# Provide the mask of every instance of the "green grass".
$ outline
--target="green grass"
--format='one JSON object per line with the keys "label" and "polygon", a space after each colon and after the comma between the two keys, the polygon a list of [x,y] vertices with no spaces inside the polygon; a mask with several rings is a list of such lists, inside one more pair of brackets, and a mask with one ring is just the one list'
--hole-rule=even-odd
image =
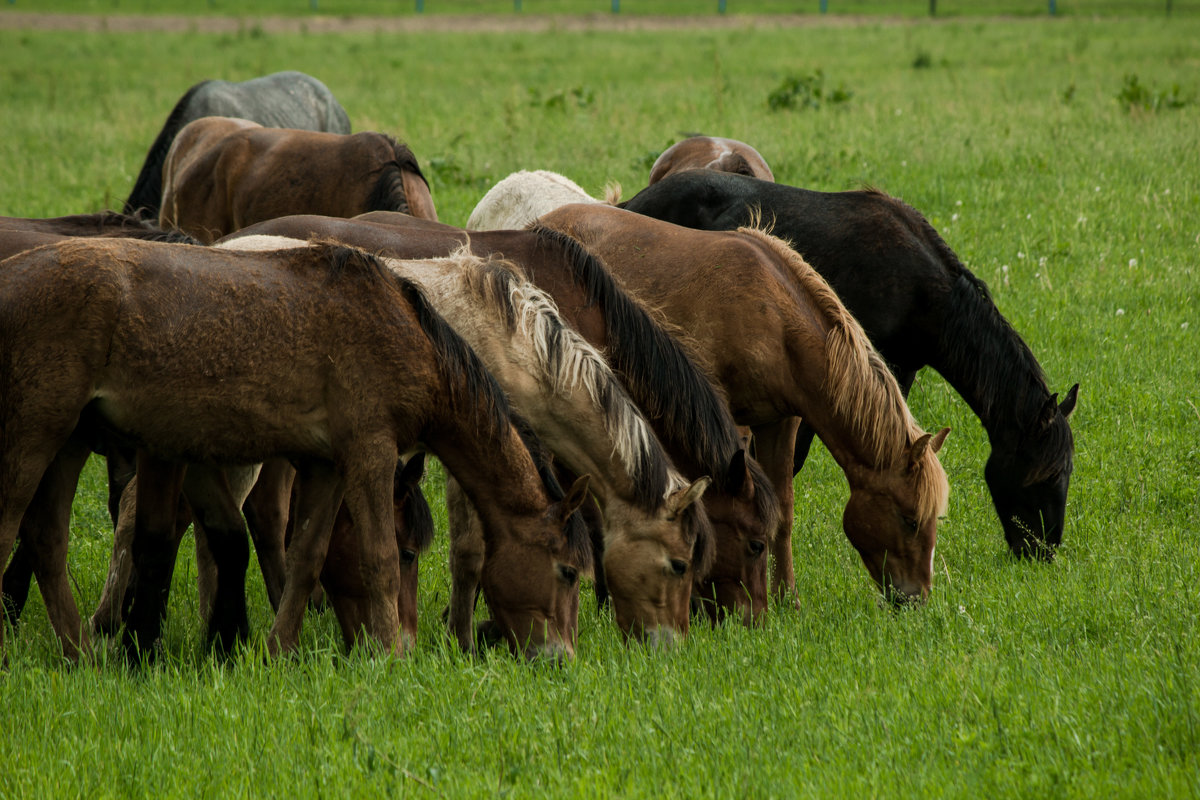
{"label": "green grass", "polygon": [[[687,643],[670,654],[623,648],[610,618],[585,598],[577,661],[561,669],[524,665],[500,653],[469,661],[447,646],[438,615],[447,598],[444,533],[422,569],[421,634],[415,655],[400,663],[342,652],[332,617],[309,615],[299,656],[265,663],[261,637],[270,619],[260,580],[251,578],[253,646],[228,664],[207,656],[196,619],[195,568],[184,546],[160,665],[136,675],[111,662],[71,670],[58,663],[44,611],[36,599],[7,645],[9,666],[0,678],[0,797],[265,794],[269,795],[844,796],[1195,796],[1200,793],[1200,589],[1200,314],[1198,308],[1200,25],[1191,20],[1072,20],[657,33],[275,36],[252,27],[232,35],[119,35],[0,31],[0,215],[51,216],[120,205],[168,109],[191,82],[300,68],[323,79],[346,106],[356,129],[378,128],[408,140],[427,171],[442,220],[460,225],[488,186],[515,169],[554,168],[598,194],[609,180],[639,190],[656,155],[687,130],[732,136],[756,145],[781,182],[834,191],[869,183],[902,197],[925,213],[967,264],[993,287],[997,304],[1032,346],[1059,392],[1080,381],[1076,464],[1063,549],[1055,565],[1018,564],[1008,557],[981,475],[987,439],[963,402],[933,372],[920,375],[910,404],[924,427],[953,426],[942,456],[954,492],[937,551],[934,593],[924,609],[886,612],[840,528],[845,480],[822,450],[798,479],[795,545],[801,608],[774,609],[763,629],[695,627]],[[96,604],[108,555],[101,471],[91,466],[77,503],[71,563],[82,609]],[[789,79],[816,72],[851,99],[807,110],[769,111],[768,97]],[[1152,96],[1178,96],[1183,105],[1131,103],[1129,75]],[[444,532],[439,470],[426,487]]]}
{"label": "green grass", "polygon": [[[356,15],[397,16],[456,14],[613,14],[613,0],[424,0],[421,13],[415,0],[254,0],[253,4],[231,0],[9,0],[6,7],[12,10],[115,15],[132,14],[181,14],[202,16],[225,15],[265,16]],[[931,5],[930,0],[827,0],[826,13],[833,16],[858,14],[916,17],[964,17],[998,15],[1033,16],[1050,14],[1050,0],[937,0]],[[1065,16],[1136,16],[1193,15],[1200,11],[1198,0],[1056,0],[1055,14]],[[618,12],[623,15],[713,15],[719,12],[719,0],[622,0],[616,4]],[[821,0],[726,0],[725,13],[732,16],[756,14],[821,14]]]}

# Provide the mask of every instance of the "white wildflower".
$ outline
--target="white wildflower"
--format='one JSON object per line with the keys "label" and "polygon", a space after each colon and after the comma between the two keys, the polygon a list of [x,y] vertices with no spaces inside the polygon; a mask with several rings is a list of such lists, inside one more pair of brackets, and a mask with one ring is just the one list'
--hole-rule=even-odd
{"label": "white wildflower", "polygon": [[1135,258],[1131,258],[1129,261],[1129,268],[1133,268],[1138,266],[1138,260]]}
{"label": "white wildflower", "polygon": [[1125,314],[1125,310],[1123,308],[1119,308],[1115,311],[1117,316],[1122,316]]}

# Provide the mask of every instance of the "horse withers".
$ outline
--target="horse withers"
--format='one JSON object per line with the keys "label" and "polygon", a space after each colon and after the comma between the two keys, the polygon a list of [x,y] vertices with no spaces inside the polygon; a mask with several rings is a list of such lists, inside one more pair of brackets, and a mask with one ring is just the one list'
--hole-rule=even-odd
{"label": "horse withers", "polygon": [[[272,653],[296,648],[302,615],[322,567],[336,511],[343,498],[351,516],[363,590],[361,627],[349,633],[399,653],[399,556],[393,531],[395,466],[399,454],[421,446],[433,451],[463,483],[484,518],[490,553],[482,593],[503,610],[498,622],[513,649],[531,655],[570,656],[573,634],[560,623],[560,610],[576,603],[579,572],[587,567],[586,536],[572,520],[587,483],[567,493],[545,478],[513,422],[502,392],[469,349],[410,283],[392,276],[367,253],[335,245],[271,254],[243,254],[190,246],[119,240],[69,240],[27,252],[5,262],[5,279],[0,285],[0,497],[0,554],[5,560],[35,494],[65,519],[82,463],[80,437],[101,424],[114,430],[162,463],[247,464],[284,454],[297,463],[297,498],[285,586],[269,640]],[[157,637],[174,555],[165,521],[173,522],[172,480],[150,470],[138,499],[138,542],[134,547],[132,597],[126,647],[145,647]],[[65,583],[66,527],[36,530],[43,571]],[[68,654],[86,640],[71,600],[68,613],[52,619]]]}
{"label": "horse withers", "polygon": [[188,124],[176,136],[163,164],[163,187],[159,223],[161,227],[181,230],[207,243],[256,222],[292,214],[307,213],[347,217],[374,210],[397,211],[436,221],[437,217],[429,186],[411,150],[386,134],[368,131],[350,135],[266,127],[241,118],[205,117]]}

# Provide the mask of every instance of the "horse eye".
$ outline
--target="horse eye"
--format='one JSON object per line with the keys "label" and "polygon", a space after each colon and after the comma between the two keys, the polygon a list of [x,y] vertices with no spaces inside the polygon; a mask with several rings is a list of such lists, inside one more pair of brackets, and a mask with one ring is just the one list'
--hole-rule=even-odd
{"label": "horse eye", "polygon": [[402,565],[410,565],[416,562],[418,555],[416,550],[409,548],[404,548],[400,550],[400,561]]}
{"label": "horse eye", "polygon": [[670,559],[670,568],[672,573],[676,576],[681,576],[685,574],[688,568],[688,562],[681,559]]}
{"label": "horse eye", "polygon": [[902,519],[905,525],[911,532],[915,533],[918,529],[918,523],[916,519],[902,515]]}
{"label": "horse eye", "polygon": [[573,586],[578,578],[578,570],[570,566],[559,564],[557,567],[559,578],[569,586]]}
{"label": "horse eye", "polygon": [[751,557],[758,557],[766,550],[766,543],[762,540],[752,539],[747,542],[747,548]]}

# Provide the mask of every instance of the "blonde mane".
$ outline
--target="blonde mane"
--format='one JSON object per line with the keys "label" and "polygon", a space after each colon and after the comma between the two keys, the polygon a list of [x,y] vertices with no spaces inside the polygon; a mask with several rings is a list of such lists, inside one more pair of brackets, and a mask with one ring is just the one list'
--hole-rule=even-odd
{"label": "blonde mane", "polygon": [[[860,325],[826,281],[785,241],[756,228],[742,227],[738,232],[754,238],[778,256],[829,323],[830,329],[826,339],[826,387],[832,401],[834,414],[845,422],[868,449],[864,454],[876,469],[892,467],[906,457],[912,445],[925,433],[915,421],[894,377]],[[932,449],[926,448],[917,472],[918,514],[922,521],[944,514],[948,500],[949,488],[944,471]]]}
{"label": "blonde mane", "polygon": [[516,266],[500,258],[479,259],[465,246],[445,260],[452,262],[461,276],[463,288],[484,303],[500,312],[510,333],[515,333],[527,342],[536,365],[556,394],[565,397],[584,391],[592,406],[601,416],[615,454],[630,475],[640,505],[656,509],[668,495],[689,484],[675,470],[640,410],[628,395],[599,351],[562,320],[554,300],[546,293],[522,277]]}

